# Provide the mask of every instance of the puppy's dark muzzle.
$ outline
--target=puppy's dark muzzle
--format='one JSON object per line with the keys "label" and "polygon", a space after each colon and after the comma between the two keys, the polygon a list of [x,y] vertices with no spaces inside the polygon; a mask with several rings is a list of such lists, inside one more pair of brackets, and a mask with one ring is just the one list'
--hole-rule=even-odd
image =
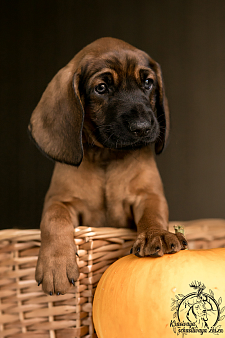
{"label": "puppy's dark muzzle", "polygon": [[152,121],[132,121],[128,123],[128,129],[134,136],[141,137],[146,137],[150,135],[152,127],[151,122]]}

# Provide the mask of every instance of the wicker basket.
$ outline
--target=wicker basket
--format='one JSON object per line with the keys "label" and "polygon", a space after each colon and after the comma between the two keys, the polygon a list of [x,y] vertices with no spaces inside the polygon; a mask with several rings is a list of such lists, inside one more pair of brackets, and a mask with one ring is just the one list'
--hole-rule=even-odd
{"label": "wicker basket", "polygon": [[[75,231],[75,241],[78,248],[80,275],[79,279],[76,283],[76,288],[72,287],[69,293],[59,296],[48,296],[43,293],[40,286],[38,287],[34,279],[35,268],[40,244],[40,230],[6,230],[0,231],[0,337],[15,338],[81,338],[96,338],[92,322],[92,301],[95,288],[102,274],[110,264],[120,257],[128,254],[136,236],[136,232],[127,229],[78,227]],[[186,238],[189,242],[189,248],[208,248],[225,246],[225,220],[212,219],[187,222],[170,222],[171,231],[174,224],[184,225]]]}

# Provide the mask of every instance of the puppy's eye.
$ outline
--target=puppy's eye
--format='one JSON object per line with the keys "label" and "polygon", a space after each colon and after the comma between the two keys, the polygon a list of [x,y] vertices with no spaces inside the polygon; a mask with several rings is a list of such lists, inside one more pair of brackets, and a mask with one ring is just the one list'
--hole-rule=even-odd
{"label": "puppy's eye", "polygon": [[95,91],[99,94],[104,94],[108,92],[108,88],[106,84],[105,83],[101,83],[99,84],[95,87]]}
{"label": "puppy's eye", "polygon": [[144,85],[145,89],[150,90],[152,89],[153,85],[153,79],[149,78],[147,78],[144,83]]}

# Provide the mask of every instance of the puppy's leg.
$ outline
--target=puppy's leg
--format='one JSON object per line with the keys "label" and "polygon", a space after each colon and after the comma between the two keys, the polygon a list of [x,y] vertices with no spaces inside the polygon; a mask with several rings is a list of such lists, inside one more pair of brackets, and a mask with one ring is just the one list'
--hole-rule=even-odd
{"label": "puppy's leg", "polygon": [[65,294],[71,285],[76,281],[79,276],[79,272],[76,260],[76,246],[74,240],[74,227],[68,209],[63,203],[56,202],[51,204],[45,212],[40,226],[41,232],[41,244],[35,277],[38,284],[42,283],[43,291],[48,294]]}
{"label": "puppy's leg", "polygon": [[167,203],[165,198],[162,194],[152,193],[148,193],[147,197],[143,195],[142,199],[134,209],[134,216],[138,217],[137,226],[137,230],[138,234],[137,239],[134,244],[132,251],[135,255],[139,257],[148,256],[161,256],[167,253],[174,253],[184,249],[187,247],[187,242],[182,234],[173,234],[168,231],[168,208]]}

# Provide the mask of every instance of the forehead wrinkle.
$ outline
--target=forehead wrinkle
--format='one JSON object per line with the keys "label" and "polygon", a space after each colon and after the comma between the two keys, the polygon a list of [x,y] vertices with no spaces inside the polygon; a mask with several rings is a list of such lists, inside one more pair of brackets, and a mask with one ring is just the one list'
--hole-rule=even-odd
{"label": "forehead wrinkle", "polygon": [[83,64],[81,67],[81,72],[82,76],[85,81],[86,82],[96,74],[102,72],[103,68],[108,68],[109,70],[113,70],[118,74],[121,72],[122,68],[122,62],[115,56],[109,55],[107,52],[106,55],[101,55],[103,56],[98,57],[98,59],[92,57],[86,58],[83,60]]}
{"label": "forehead wrinkle", "polygon": [[127,53],[123,53],[123,54],[116,56],[114,55],[109,58],[105,59],[106,64],[113,70],[114,70],[117,75],[119,83],[125,85],[125,86],[129,85],[129,81],[134,80],[139,76],[137,68],[138,64],[138,61],[136,57],[128,55]]}
{"label": "forehead wrinkle", "polygon": [[115,77],[115,73],[117,74],[117,78],[120,83],[124,83],[125,85],[129,85],[129,81],[134,80],[132,81],[139,79],[139,71],[142,67],[144,68],[148,68],[148,61],[145,56],[140,53],[136,51],[131,51],[124,50],[122,51],[109,51],[101,55],[97,58],[90,55],[83,60],[82,73],[82,77],[85,83],[88,83],[95,75],[103,72],[107,69],[116,72],[112,75]]}
{"label": "forehead wrinkle", "polygon": [[138,62],[137,63],[137,59],[135,57],[131,57],[127,54],[123,55],[118,56],[120,57],[115,56],[111,56],[111,57],[106,59],[105,61],[108,66],[112,69],[116,71],[118,75],[120,74],[124,74],[125,76],[129,75],[133,75]]}
{"label": "forehead wrinkle", "polygon": [[123,62],[120,62],[122,61],[117,58],[119,57],[113,56],[109,57],[108,57],[104,60],[106,64],[109,68],[113,70],[118,74],[122,71],[123,67]]}
{"label": "forehead wrinkle", "polygon": [[88,85],[90,85],[91,86],[94,82],[102,77],[106,74],[111,74],[115,82],[116,81],[117,81],[118,76],[116,72],[113,69],[109,68],[104,68],[99,71],[93,74],[94,75],[90,77],[88,81]]}
{"label": "forehead wrinkle", "polygon": [[127,55],[126,58],[126,62],[125,67],[126,65],[126,69],[125,71],[127,76],[131,76],[135,74],[136,66],[137,68],[137,63],[138,63],[136,58],[130,57]]}

